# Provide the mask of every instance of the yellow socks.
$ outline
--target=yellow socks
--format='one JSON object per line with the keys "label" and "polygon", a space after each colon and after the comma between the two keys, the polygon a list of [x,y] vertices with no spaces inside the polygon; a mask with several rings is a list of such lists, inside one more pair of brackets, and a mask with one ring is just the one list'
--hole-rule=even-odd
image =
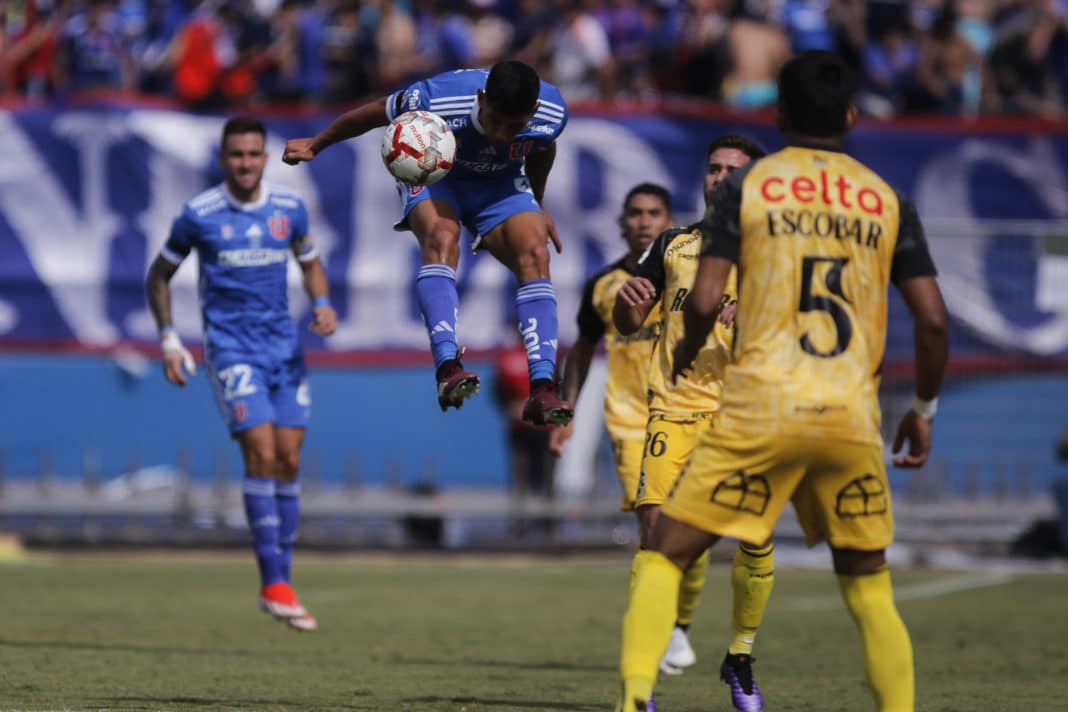
{"label": "yellow socks", "polygon": [[914,712],[914,674],[911,643],[908,632],[895,606],[890,578],[888,569],[875,574],[859,576],[838,575],[838,579],[843,597],[860,630],[863,646],[866,673],[875,698],[878,712]]}
{"label": "yellow socks", "polygon": [[772,544],[760,549],[749,549],[739,545],[732,564],[731,581],[733,596],[732,623],[733,636],[728,649],[729,654],[742,654],[751,655],[755,636],[768,603],[774,583],[774,554]]}
{"label": "yellow socks", "polygon": [[701,595],[705,582],[710,555],[710,551],[706,550],[684,573],[680,584],[676,618],[676,624],[684,626],[688,626],[691,622],[695,611],[700,601]]}
{"label": "yellow socks", "polygon": [[[640,560],[636,554],[632,559],[628,584],[628,604],[632,597],[637,579],[637,575],[639,563]],[[638,553],[641,553],[641,548]]]}
{"label": "yellow socks", "polygon": [[635,557],[636,573],[627,611],[623,619],[622,648],[620,671],[624,686],[623,710],[631,710],[631,700],[648,700],[655,684],[659,661],[668,644],[673,626],[682,571],[660,552],[641,550]]}

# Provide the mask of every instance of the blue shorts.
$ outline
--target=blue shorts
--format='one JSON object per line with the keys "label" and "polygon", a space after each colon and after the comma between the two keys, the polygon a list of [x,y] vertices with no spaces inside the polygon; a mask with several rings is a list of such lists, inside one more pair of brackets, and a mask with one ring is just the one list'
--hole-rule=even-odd
{"label": "blue shorts", "polygon": [[299,354],[268,367],[251,358],[245,361],[232,357],[208,364],[208,373],[217,404],[232,436],[264,423],[271,423],[278,427],[305,427],[310,414],[311,399],[306,377],[307,370],[303,359]]}
{"label": "blue shorts", "polygon": [[409,230],[407,216],[414,206],[423,200],[434,199],[446,201],[452,206],[461,223],[478,239],[513,215],[525,212],[541,212],[526,176],[520,175],[487,180],[462,180],[449,177],[429,186],[413,186],[397,181],[397,188],[402,204],[403,218],[393,226],[397,230]]}

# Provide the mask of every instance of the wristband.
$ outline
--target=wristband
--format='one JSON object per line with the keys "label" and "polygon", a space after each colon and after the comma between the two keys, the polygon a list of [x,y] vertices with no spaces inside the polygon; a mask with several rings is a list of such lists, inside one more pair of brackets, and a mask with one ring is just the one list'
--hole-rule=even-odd
{"label": "wristband", "polygon": [[167,324],[169,325],[162,326],[159,330],[161,340],[165,338],[169,334],[175,332],[175,328],[173,324]]}
{"label": "wristband", "polygon": [[938,403],[938,398],[937,396],[929,400],[922,400],[919,396],[915,396],[911,409],[914,413],[923,418],[929,420],[933,419],[937,411]]}
{"label": "wristband", "polygon": [[173,327],[162,329],[160,341],[161,349],[165,351],[172,350],[177,350],[182,348],[182,344],[180,339]]}
{"label": "wristband", "polygon": [[330,301],[329,296],[321,295],[314,298],[313,303],[314,308],[330,306]]}

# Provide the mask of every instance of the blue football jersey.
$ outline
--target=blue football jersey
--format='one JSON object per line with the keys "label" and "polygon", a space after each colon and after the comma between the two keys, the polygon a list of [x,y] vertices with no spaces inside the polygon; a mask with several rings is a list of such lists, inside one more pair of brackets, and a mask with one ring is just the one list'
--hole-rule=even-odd
{"label": "blue football jersey", "polygon": [[513,178],[521,174],[524,159],[533,151],[548,149],[559,136],[567,123],[568,113],[563,97],[554,85],[542,81],[536,113],[523,131],[508,145],[495,145],[487,141],[478,122],[477,90],[484,88],[490,69],[463,69],[444,73],[417,82],[389,96],[385,107],[390,120],[403,113],[416,110],[426,110],[441,116],[452,129],[457,145],[455,164],[446,179],[475,180]]}
{"label": "blue football jersey", "polygon": [[237,201],[223,184],[205,191],[188,202],[174,222],[160,256],[177,266],[195,248],[199,258],[198,289],[205,333],[205,348],[209,360],[248,356],[244,360],[258,362],[288,358],[298,347],[296,328],[289,313],[287,286],[287,264],[290,251],[302,262],[317,258],[317,252],[308,235],[308,215],[303,201],[293,193],[264,183],[259,201],[247,204]]}

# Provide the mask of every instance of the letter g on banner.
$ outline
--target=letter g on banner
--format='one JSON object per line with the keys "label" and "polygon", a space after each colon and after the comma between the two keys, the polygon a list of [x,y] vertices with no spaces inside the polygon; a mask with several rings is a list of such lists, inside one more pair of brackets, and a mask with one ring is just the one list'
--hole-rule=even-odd
{"label": "letter g on banner", "polygon": [[[1036,320],[1034,271],[1026,271],[1026,280],[1021,280],[1020,270],[1011,271],[1002,261],[987,259],[999,231],[975,215],[972,197],[972,175],[981,165],[994,166],[1016,178],[1018,182],[998,185],[987,190],[1012,191],[1027,196],[1018,200],[1002,197],[999,202],[1008,205],[1027,205],[1039,201],[1055,219],[1068,219],[1068,183],[1055,146],[1050,139],[1034,139],[1024,148],[990,139],[969,139],[931,160],[921,170],[915,189],[915,203],[927,231],[932,256],[939,271],[939,277],[949,312],[975,334],[994,345],[1041,355],[1068,353],[1068,313],[1052,314]],[[1010,304],[996,298],[994,284],[1005,284],[1005,280],[1015,280],[1027,298]],[[1033,213],[1005,216],[1023,221],[1036,219]],[[1039,249],[1033,249],[1025,252],[1038,255]],[[1028,239],[1039,239],[1037,232]]]}

